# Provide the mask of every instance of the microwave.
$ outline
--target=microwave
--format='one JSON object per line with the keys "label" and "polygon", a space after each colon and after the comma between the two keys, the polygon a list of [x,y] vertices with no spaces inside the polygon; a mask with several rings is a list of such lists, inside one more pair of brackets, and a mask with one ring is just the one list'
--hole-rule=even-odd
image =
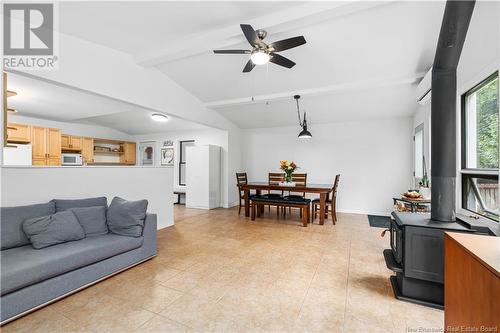
{"label": "microwave", "polygon": [[83,165],[83,159],[81,154],[69,153],[63,153],[61,156],[61,164],[64,165],[74,165],[79,166]]}

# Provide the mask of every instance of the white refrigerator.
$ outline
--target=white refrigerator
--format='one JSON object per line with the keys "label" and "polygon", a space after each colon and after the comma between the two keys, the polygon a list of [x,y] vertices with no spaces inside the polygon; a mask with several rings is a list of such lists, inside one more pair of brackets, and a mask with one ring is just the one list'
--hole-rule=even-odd
{"label": "white refrigerator", "polygon": [[32,166],[32,146],[29,144],[13,144],[9,143],[9,146],[3,148],[3,165],[18,166]]}
{"label": "white refrigerator", "polygon": [[207,209],[211,209],[221,207],[221,147],[213,145],[200,145],[194,146],[186,147],[186,207],[190,208]]}

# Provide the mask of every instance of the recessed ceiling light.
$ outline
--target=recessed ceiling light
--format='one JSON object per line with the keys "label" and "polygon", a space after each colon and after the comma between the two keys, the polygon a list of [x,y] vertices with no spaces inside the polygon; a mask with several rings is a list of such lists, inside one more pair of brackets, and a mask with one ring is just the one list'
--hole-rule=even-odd
{"label": "recessed ceiling light", "polygon": [[159,113],[155,113],[151,115],[151,117],[154,121],[163,122],[167,122],[169,119],[167,115]]}

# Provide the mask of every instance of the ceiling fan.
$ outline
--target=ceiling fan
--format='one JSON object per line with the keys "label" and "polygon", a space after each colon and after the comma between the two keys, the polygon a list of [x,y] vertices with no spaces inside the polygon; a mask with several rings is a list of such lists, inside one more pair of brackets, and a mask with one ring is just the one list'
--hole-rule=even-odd
{"label": "ceiling fan", "polygon": [[245,66],[242,72],[249,72],[257,65],[262,65],[271,62],[287,68],[292,68],[296,63],[287,58],[275,53],[286,50],[305,44],[307,42],[303,36],[294,37],[267,44],[262,41],[267,35],[267,31],[260,29],[254,30],[251,25],[245,24],[239,24],[246,38],[252,47],[252,50],[214,50],[214,54],[250,54],[250,59]]}

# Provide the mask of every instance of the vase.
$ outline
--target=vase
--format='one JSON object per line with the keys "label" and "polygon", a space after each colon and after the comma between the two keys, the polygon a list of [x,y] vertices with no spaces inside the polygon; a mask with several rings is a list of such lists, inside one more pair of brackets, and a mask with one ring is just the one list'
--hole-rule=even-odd
{"label": "vase", "polygon": [[285,182],[288,183],[292,183],[292,173],[290,172],[286,172],[285,175]]}

